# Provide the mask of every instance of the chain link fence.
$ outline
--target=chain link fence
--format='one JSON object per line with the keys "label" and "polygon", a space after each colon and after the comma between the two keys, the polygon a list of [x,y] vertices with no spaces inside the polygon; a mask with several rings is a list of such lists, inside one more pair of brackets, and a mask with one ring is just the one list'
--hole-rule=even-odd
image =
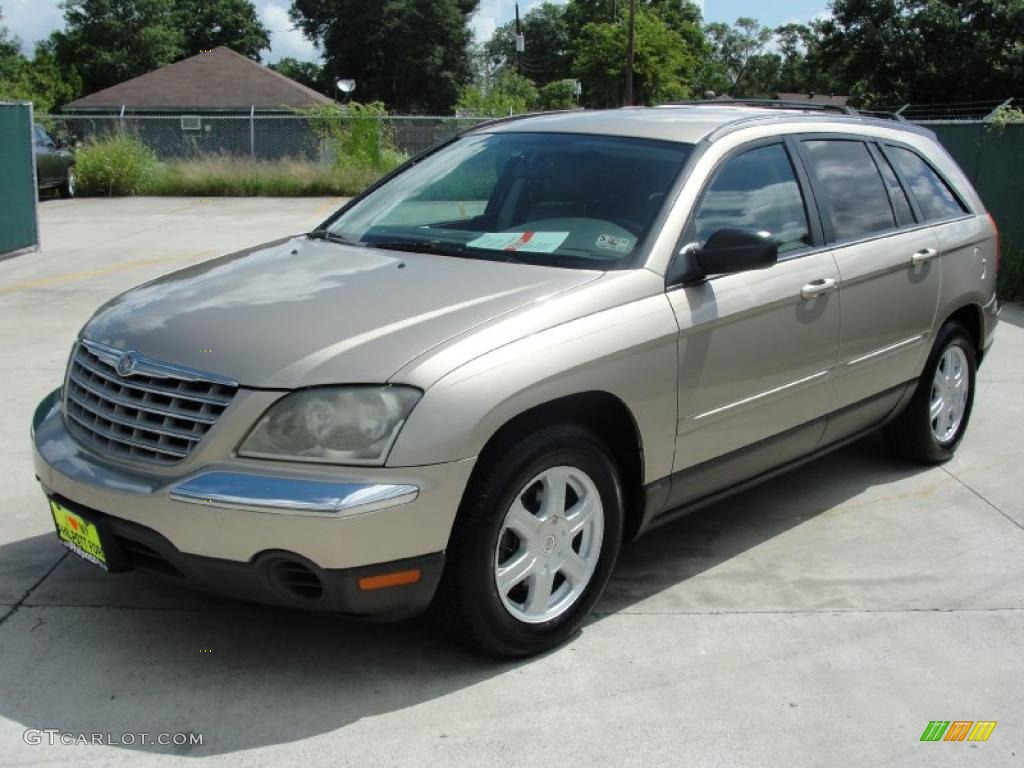
{"label": "chain link fence", "polygon": [[440,116],[310,116],[286,114],[190,114],[168,115],[42,115],[38,118],[55,137],[74,143],[126,131],[142,140],[163,160],[186,159],[214,156],[229,156],[268,160],[290,159],[326,163],[334,162],[338,149],[336,138],[358,124],[372,129],[386,147],[407,156],[412,156],[458,133],[482,122],[487,118]]}
{"label": "chain link fence", "polygon": [[1024,98],[1008,98],[1002,99],[926,104],[892,104],[875,107],[880,111],[897,113],[907,121],[921,123],[947,123],[980,122],[990,120],[999,108],[1005,106],[1024,108]]}

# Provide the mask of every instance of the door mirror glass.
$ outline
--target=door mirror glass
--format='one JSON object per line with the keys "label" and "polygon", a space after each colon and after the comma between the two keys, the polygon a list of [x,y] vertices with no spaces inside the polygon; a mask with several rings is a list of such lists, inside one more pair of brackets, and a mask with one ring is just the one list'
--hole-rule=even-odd
{"label": "door mirror glass", "polygon": [[725,228],[717,231],[709,237],[705,243],[693,251],[695,261],[703,275],[727,274],[770,267],[778,261],[778,245],[775,238],[770,232],[744,229]]}

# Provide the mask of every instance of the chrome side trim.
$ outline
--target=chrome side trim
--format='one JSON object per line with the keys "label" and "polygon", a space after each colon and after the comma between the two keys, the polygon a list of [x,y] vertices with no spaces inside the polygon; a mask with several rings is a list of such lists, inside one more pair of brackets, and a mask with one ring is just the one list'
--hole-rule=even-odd
{"label": "chrome side trim", "polygon": [[721,413],[725,411],[745,405],[813,381],[828,375],[832,369],[830,368],[764,391],[702,413],[696,414],[690,418],[697,420]]}
{"label": "chrome side trim", "polygon": [[371,484],[335,482],[231,472],[211,471],[198,474],[172,487],[169,491],[170,499],[195,504],[263,512],[302,515],[330,515],[345,516],[410,502],[418,496],[419,487],[403,484]]}
{"label": "chrome side trim", "polygon": [[909,345],[922,341],[926,334],[921,333],[875,350],[866,354],[850,360],[845,363],[846,366],[853,366],[870,360]]}
{"label": "chrome side trim", "polygon": [[136,374],[160,377],[170,377],[190,381],[199,381],[219,384],[232,387],[239,387],[238,382],[219,375],[154,359],[131,350],[127,351],[117,349],[108,345],[82,338],[79,342],[96,356],[116,369],[121,358],[127,355],[132,355],[134,364],[130,372],[119,374],[125,376]]}

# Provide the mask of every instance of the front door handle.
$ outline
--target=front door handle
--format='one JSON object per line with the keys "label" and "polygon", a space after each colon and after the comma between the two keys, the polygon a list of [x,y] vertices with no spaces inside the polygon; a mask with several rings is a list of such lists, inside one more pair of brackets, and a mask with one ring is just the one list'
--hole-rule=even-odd
{"label": "front door handle", "polygon": [[800,295],[804,300],[808,300],[830,293],[836,289],[836,280],[831,278],[821,278],[808,283],[801,288]]}
{"label": "front door handle", "polygon": [[914,267],[925,263],[935,258],[939,255],[939,251],[934,248],[925,248],[914,253],[911,258],[911,262]]}

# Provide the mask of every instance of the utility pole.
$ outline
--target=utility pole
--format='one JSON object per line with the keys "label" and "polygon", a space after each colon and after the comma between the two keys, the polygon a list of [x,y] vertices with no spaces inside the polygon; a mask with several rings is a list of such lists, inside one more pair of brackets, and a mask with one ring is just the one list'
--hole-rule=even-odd
{"label": "utility pole", "polygon": [[635,12],[636,0],[630,0],[628,16],[627,43],[625,75],[625,106],[633,106],[634,46]]}
{"label": "utility pole", "polygon": [[525,40],[521,30],[519,10],[518,1],[515,5],[515,25],[516,29],[515,34],[516,63],[517,71],[522,74],[521,56],[525,50]]}

